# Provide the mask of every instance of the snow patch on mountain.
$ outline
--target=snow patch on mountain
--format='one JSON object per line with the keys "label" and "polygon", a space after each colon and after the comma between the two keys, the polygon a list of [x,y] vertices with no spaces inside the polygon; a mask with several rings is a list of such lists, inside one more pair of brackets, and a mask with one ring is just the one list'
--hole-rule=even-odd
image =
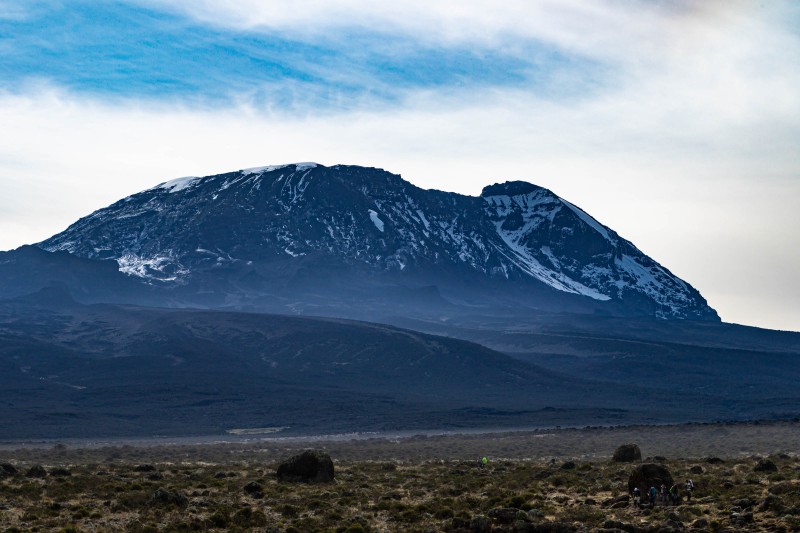
{"label": "snow patch on mountain", "polygon": [[127,253],[117,259],[120,271],[128,275],[144,278],[157,279],[163,281],[175,281],[189,273],[188,269],[181,266],[172,254],[144,257],[131,253]]}
{"label": "snow patch on mountain", "polygon": [[606,239],[611,240],[607,229],[600,224],[592,217],[576,206],[567,201],[562,198],[558,198],[561,202],[572,210],[580,219],[599,233]]}
{"label": "snow patch on mountain", "polygon": [[377,212],[372,209],[368,210],[371,221],[380,232],[384,232],[384,223],[379,217]]}
{"label": "snow patch on mountain", "polygon": [[170,193],[178,192],[189,188],[197,184],[203,178],[194,176],[189,176],[185,177],[177,178],[160,184],[149,190],[162,189],[166,190]]}
{"label": "snow patch on mountain", "polygon": [[532,255],[527,247],[519,243],[519,239],[526,234],[526,230],[536,221],[529,221],[522,229],[515,231],[507,231],[502,229],[502,222],[496,222],[497,232],[513,253],[509,254],[501,252],[506,257],[512,261],[525,272],[539,280],[561,291],[588,296],[594,299],[603,301],[610,300],[610,297],[567,276],[563,273],[546,268]]}
{"label": "snow patch on mountain", "polygon": [[240,173],[245,175],[254,174],[261,174],[281,169],[292,166],[295,166],[297,171],[308,170],[317,167],[319,164],[312,162],[302,162],[298,163],[291,163],[279,165],[271,165],[249,168],[240,170]]}

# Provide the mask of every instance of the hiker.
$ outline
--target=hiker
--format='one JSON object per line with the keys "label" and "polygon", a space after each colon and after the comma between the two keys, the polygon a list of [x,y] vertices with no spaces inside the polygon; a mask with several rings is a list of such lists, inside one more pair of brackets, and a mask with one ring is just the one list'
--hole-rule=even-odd
{"label": "hiker", "polygon": [[675,506],[679,505],[680,499],[678,484],[676,482],[670,489],[670,494],[672,502],[672,505]]}
{"label": "hiker", "polygon": [[481,468],[483,468],[487,466],[488,462],[488,458],[485,456],[483,456],[481,460]]}
{"label": "hiker", "polygon": [[691,500],[692,493],[694,489],[694,484],[692,480],[688,478],[685,484],[685,485],[687,500],[687,502],[690,502]]}
{"label": "hiker", "polygon": [[633,490],[633,502],[638,508],[641,504],[641,492],[639,488],[636,486]]}
{"label": "hiker", "polygon": [[665,484],[662,484],[660,488],[660,493],[661,501],[665,507],[668,505],[668,492],[667,488]]}
{"label": "hiker", "polygon": [[655,486],[651,486],[648,492],[649,494],[649,502],[651,507],[654,507],[656,502],[657,494],[657,490]]}

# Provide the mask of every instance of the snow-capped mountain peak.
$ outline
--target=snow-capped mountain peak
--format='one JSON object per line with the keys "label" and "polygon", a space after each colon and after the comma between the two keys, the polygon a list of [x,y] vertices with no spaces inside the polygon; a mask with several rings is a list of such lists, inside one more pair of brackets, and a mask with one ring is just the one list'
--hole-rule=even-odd
{"label": "snow-capped mountain peak", "polygon": [[65,250],[83,257],[116,260],[123,273],[178,286],[225,285],[229,302],[298,282],[297,271],[321,279],[335,275],[352,283],[372,287],[391,285],[423,286],[436,285],[445,296],[465,301],[479,297],[539,308],[552,302],[613,313],[647,314],[667,318],[717,318],[698,292],[581,209],[544,188],[520,180],[487,186],[479,197],[419,189],[396,175],[379,169],[339,165],[330,168],[310,162],[252,168],[214,176],[178,178],[129,197],[76,222],[70,228],[39,245],[48,250]]}

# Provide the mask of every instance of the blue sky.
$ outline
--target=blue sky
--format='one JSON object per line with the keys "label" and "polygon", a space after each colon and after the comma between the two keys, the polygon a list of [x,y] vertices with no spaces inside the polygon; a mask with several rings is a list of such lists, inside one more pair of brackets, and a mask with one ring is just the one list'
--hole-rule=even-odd
{"label": "blue sky", "polygon": [[357,0],[229,0],[33,1],[0,0],[0,216],[0,250],[43,240],[79,218],[122,197],[171,178],[295,161],[384,167],[420,186],[477,195],[485,184],[518,178],[546,186],[590,213],[698,288],[725,320],[800,331],[800,246],[800,120],[800,3],[787,0],[758,3],[744,0],[673,1],[561,0],[407,0],[398,4]]}
{"label": "blue sky", "polygon": [[383,33],[372,28],[353,26],[320,36],[282,30],[246,29],[213,26],[180,14],[150,6],[119,2],[40,2],[27,11],[21,6],[17,16],[0,19],[1,46],[9,52],[3,60],[0,82],[6,91],[24,90],[32,83],[46,81],[75,93],[108,98],[166,99],[208,106],[230,105],[244,99],[258,106],[275,106],[291,111],[351,109],[361,105],[388,106],[398,103],[406,91],[418,89],[452,90],[494,87],[534,88],[540,94],[566,97],[565,88],[555,80],[566,73],[581,79],[581,91],[597,81],[595,75],[603,69],[584,57],[567,55],[555,47],[533,41],[523,42],[512,51],[462,43],[444,47],[419,42],[413,34]]}

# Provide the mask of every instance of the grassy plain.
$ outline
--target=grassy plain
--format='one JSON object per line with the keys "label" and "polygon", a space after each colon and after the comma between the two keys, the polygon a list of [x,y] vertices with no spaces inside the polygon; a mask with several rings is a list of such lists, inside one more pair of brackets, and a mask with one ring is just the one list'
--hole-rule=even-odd
{"label": "grassy plain", "polygon": [[[83,443],[0,444],[0,461],[18,472],[0,474],[0,529],[7,531],[129,531],[134,532],[179,531],[612,531],[800,531],[800,422],[542,430],[523,432],[379,438],[277,439],[208,444],[147,443],[106,445]],[[624,501],[631,464],[613,463],[610,455],[619,444],[637,442],[645,456],[659,457],[677,480],[693,479],[698,487],[692,502],[673,507],[640,508]],[[335,460],[336,480],[333,484],[279,483],[274,474],[278,462],[306,448],[324,449]],[[770,458],[778,471],[761,472],[754,469],[760,458]],[[44,466],[45,477],[26,476],[35,465]],[[487,468],[479,468],[477,459],[485,454],[490,459]]]}

